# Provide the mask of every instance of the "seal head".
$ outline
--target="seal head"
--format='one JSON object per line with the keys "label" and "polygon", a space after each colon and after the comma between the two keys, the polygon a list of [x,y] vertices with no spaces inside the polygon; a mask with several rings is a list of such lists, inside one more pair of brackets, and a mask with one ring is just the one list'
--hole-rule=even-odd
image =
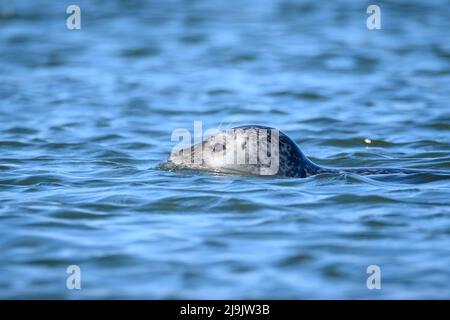
{"label": "seal head", "polygon": [[304,155],[296,144],[288,136],[274,128],[262,126],[251,125],[233,128],[216,134],[197,144],[192,147],[173,152],[166,163],[166,167],[184,168],[211,171],[223,173],[233,173],[255,175],[262,175],[294,177],[306,177],[322,173],[353,173],[362,175],[399,174],[423,174],[450,175],[449,171],[425,170],[398,168],[328,168],[315,164]]}
{"label": "seal head", "polygon": [[236,127],[216,134],[191,147],[173,152],[168,159],[168,164],[176,167],[227,173],[234,173],[256,175],[275,175],[293,177],[306,177],[327,170],[311,162],[288,136],[274,128],[253,125]]}

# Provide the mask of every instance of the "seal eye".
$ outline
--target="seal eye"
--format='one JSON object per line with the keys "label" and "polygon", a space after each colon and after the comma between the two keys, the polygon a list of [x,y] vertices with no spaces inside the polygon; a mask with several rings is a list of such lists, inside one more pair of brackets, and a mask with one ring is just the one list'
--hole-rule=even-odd
{"label": "seal eye", "polygon": [[216,143],[213,147],[213,152],[217,152],[226,150],[226,149],[225,145],[220,143]]}

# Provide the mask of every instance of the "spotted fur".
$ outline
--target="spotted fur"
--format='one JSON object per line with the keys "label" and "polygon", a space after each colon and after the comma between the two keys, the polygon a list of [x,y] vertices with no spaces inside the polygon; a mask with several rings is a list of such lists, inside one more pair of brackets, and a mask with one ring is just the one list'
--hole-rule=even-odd
{"label": "spotted fur", "polygon": [[[202,170],[207,170],[219,172],[228,172],[245,174],[262,175],[263,170],[265,165],[258,155],[256,163],[248,163],[250,150],[255,150],[266,144],[268,157],[270,157],[272,151],[270,147],[272,140],[271,132],[275,130],[278,134],[279,140],[278,149],[279,153],[278,162],[278,170],[272,175],[291,177],[306,177],[322,173],[352,173],[363,175],[395,174],[399,173],[404,174],[423,173],[450,174],[450,172],[442,171],[433,171],[409,169],[397,168],[329,168],[317,165],[310,160],[304,155],[295,142],[290,139],[287,135],[273,128],[262,126],[251,125],[232,128],[209,138],[202,142],[190,148],[182,150],[171,155],[168,160],[168,164],[180,168],[186,168]],[[233,164],[225,163],[224,158],[227,152],[237,152],[226,150],[228,143],[235,148],[241,148],[240,152],[246,152],[245,157],[247,162],[242,164],[232,163]],[[258,140],[255,142],[245,137],[258,135],[263,131],[268,132],[267,141],[263,140]],[[222,153],[215,151],[218,139],[224,139],[229,141],[223,147]]]}

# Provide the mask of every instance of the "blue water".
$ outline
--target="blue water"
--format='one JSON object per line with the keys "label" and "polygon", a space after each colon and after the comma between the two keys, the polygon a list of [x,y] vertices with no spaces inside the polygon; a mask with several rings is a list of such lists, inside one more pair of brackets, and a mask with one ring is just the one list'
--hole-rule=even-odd
{"label": "blue water", "polygon": [[[188,171],[170,171],[159,169],[172,149],[171,132],[178,127],[193,130],[193,121],[203,121],[203,129],[251,124],[275,126],[290,136],[314,162],[332,167],[379,166],[450,170],[450,7],[447,1],[376,1],[382,12],[382,30],[367,30],[367,1],[287,1],[237,0],[73,1],[81,7],[81,30],[66,30],[66,1],[0,1],[0,298],[270,298],[306,299],[313,298],[450,298],[450,178],[436,175],[394,175],[363,177],[355,175],[325,174],[302,179],[217,175]],[[81,270],[81,290],[66,289],[66,267],[77,264]],[[368,265],[378,265],[381,270],[381,290],[368,290],[366,285]]]}

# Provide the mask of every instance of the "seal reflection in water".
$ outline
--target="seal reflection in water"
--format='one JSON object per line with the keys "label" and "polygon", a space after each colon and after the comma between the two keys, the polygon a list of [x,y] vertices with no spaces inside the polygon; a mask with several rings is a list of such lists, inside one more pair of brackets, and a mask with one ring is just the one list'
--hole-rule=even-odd
{"label": "seal reflection in water", "polygon": [[305,156],[296,144],[288,136],[276,129],[263,126],[250,125],[233,128],[218,133],[191,147],[172,152],[167,162],[168,167],[184,168],[225,173],[295,177],[306,177],[322,173],[342,173],[349,172],[363,175],[404,173],[403,174],[423,173],[450,174],[450,172],[421,170],[397,168],[328,168],[315,164]]}

